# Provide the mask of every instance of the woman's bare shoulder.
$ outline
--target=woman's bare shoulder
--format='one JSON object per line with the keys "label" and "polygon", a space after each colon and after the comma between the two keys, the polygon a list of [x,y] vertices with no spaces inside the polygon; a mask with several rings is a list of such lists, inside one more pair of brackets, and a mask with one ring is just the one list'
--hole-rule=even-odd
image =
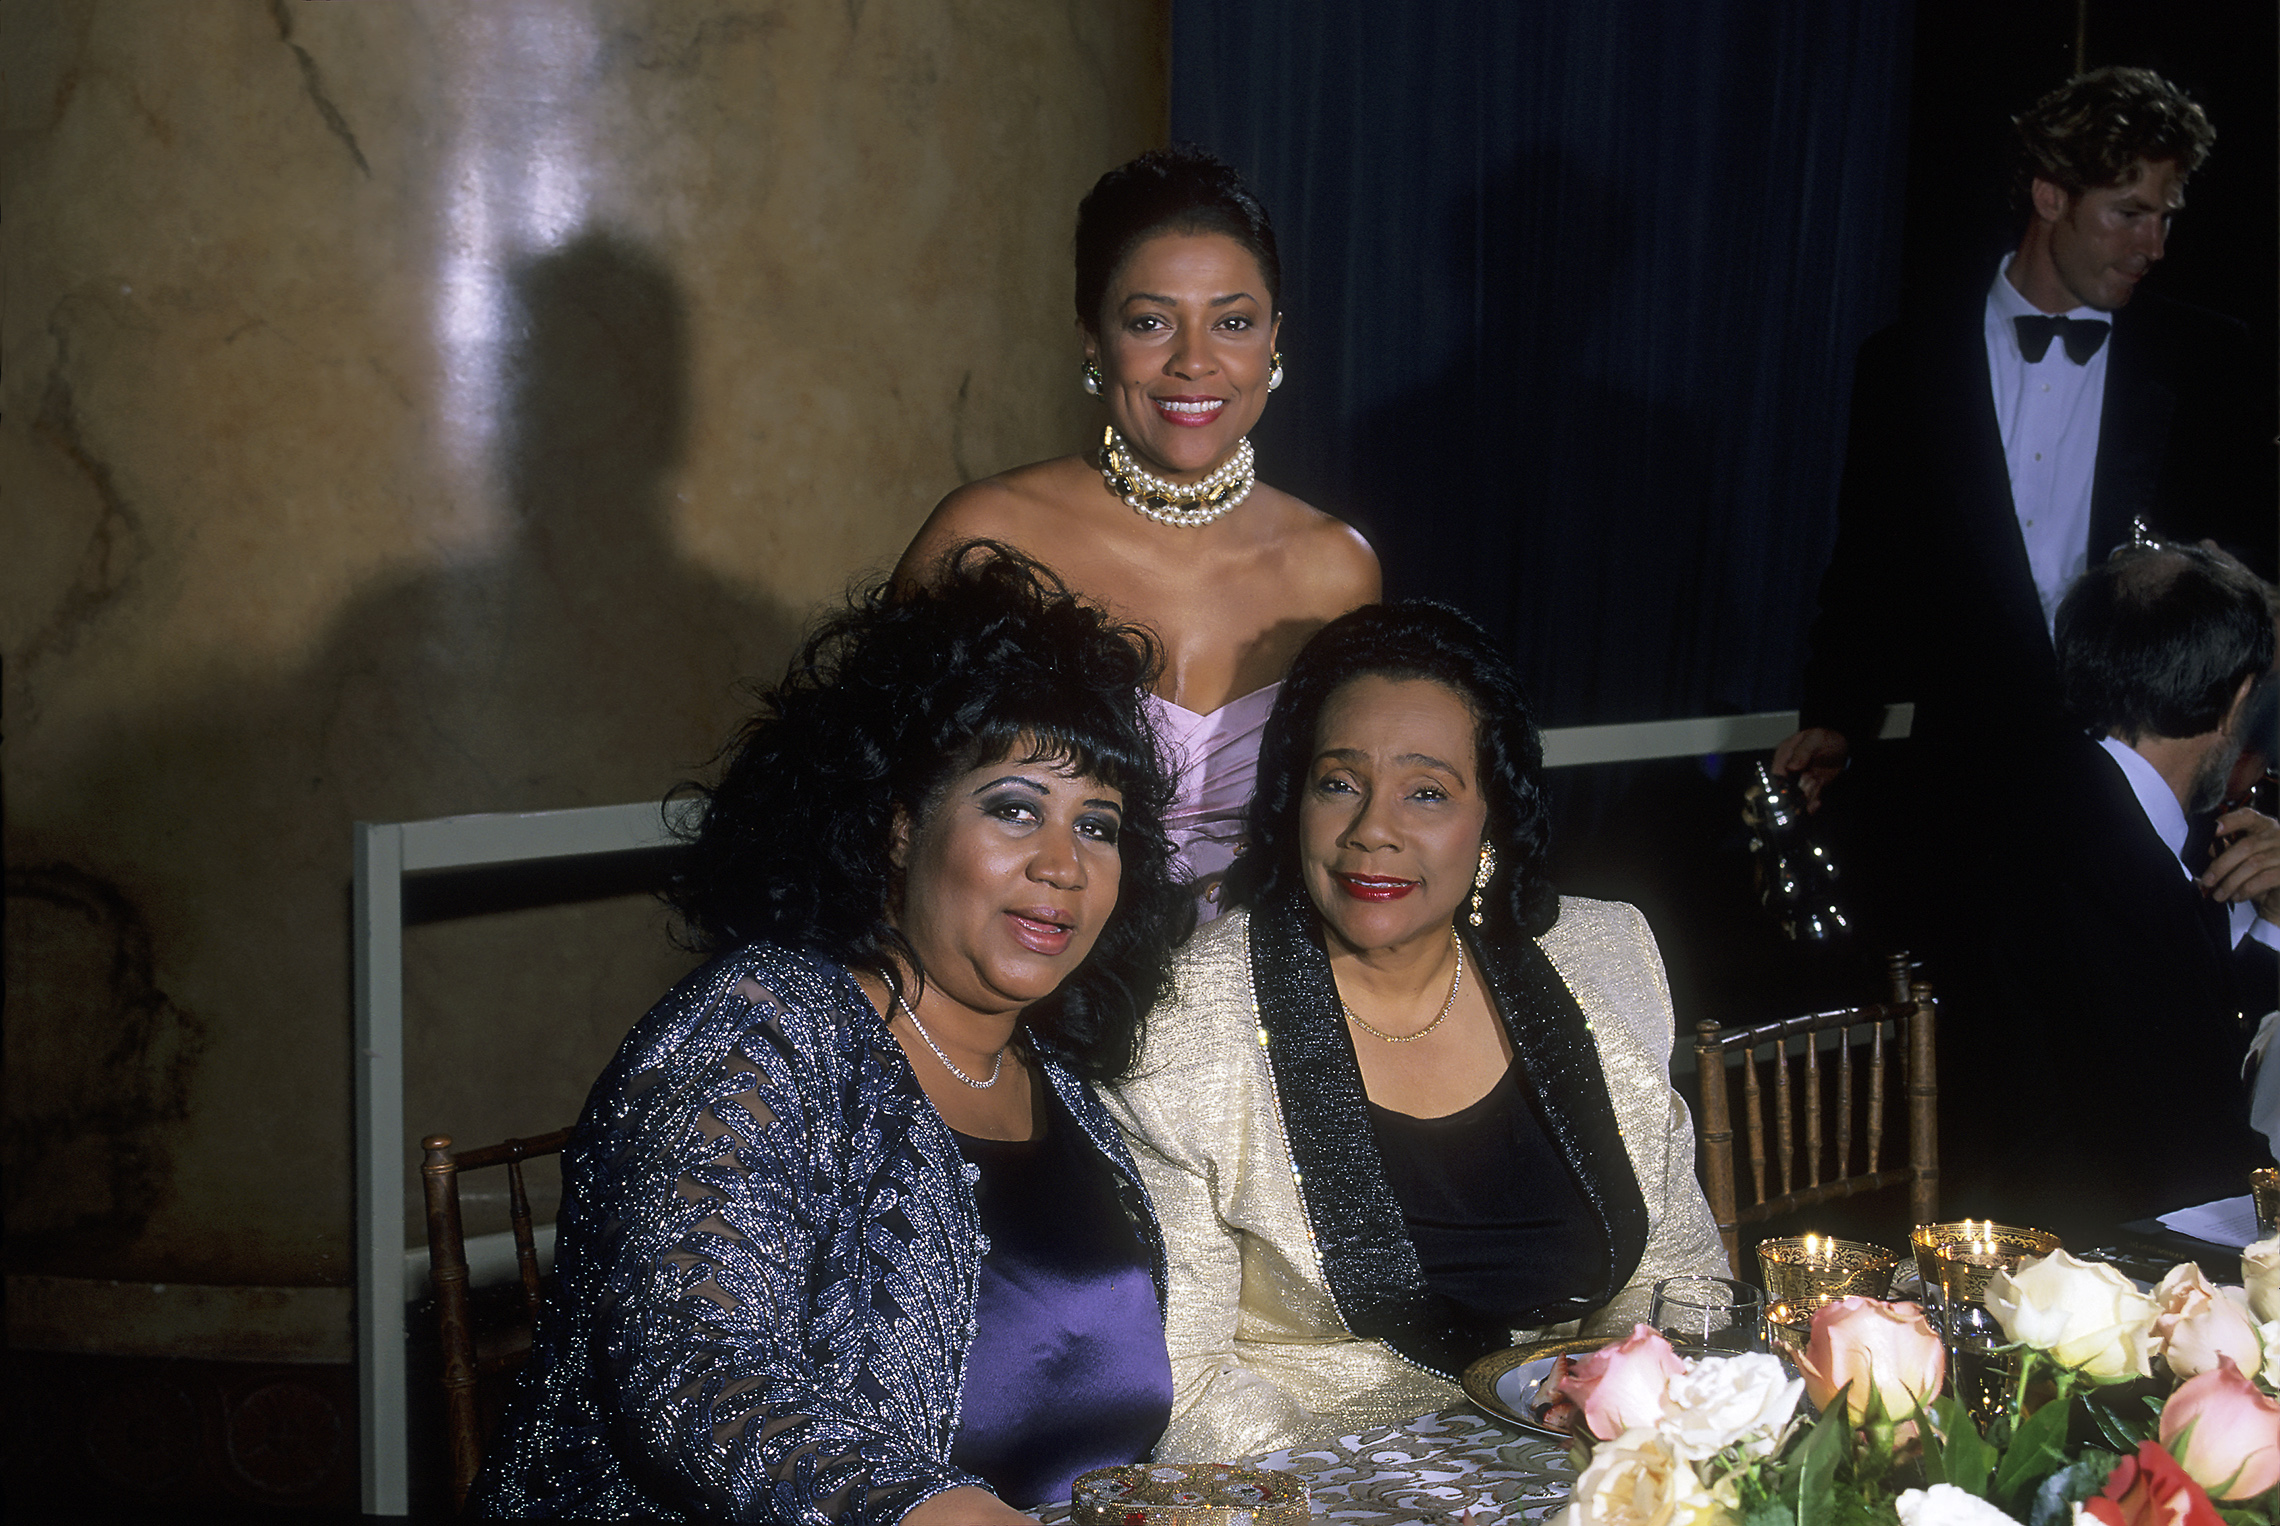
{"label": "woman's bare shoulder", "polygon": [[902,556],[895,573],[898,583],[927,582],[943,553],[959,543],[977,539],[995,540],[1049,560],[1046,549],[1039,545],[1040,536],[1048,539],[1067,517],[1066,502],[1092,470],[1082,457],[1069,456],[1033,463],[963,485],[945,496],[935,507]]}
{"label": "woman's bare shoulder", "polygon": [[1326,618],[1382,598],[1382,577],[1378,559],[1365,537],[1351,525],[1287,493],[1261,484],[1258,491],[1277,512],[1273,533],[1291,554],[1287,559],[1311,605],[1324,611]]}

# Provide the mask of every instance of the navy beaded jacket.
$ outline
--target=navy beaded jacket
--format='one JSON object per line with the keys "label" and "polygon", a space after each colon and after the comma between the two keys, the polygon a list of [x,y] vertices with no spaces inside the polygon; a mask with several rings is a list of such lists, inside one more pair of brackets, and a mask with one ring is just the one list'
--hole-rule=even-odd
{"label": "navy beaded jacket", "polygon": [[[504,1423],[468,1507],[489,1516],[889,1523],[942,1489],[983,1481],[950,1465],[983,1253],[973,1174],[884,1023],[843,968],[818,957],[757,944],[699,969],[641,1020],[597,1083],[565,1153],[555,1290]],[[1046,1053],[1041,1067],[1063,1104],[1111,1167],[1123,1205],[1148,1253],[1161,1309],[1166,1279],[1161,1237],[1123,1140],[1087,1084]]]}

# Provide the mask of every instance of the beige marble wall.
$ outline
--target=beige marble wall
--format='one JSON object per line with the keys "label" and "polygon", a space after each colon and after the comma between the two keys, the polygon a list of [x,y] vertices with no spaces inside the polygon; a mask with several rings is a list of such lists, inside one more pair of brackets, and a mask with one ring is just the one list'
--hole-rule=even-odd
{"label": "beige marble wall", "polygon": [[[1098,172],[1162,137],[1168,24],[1162,0],[809,0],[770,6],[675,0],[49,1],[0,11],[7,94],[0,606],[8,879],[6,1205],[11,1273],[292,1287],[350,1280],[350,822],[651,799],[704,760],[738,713],[734,682],[778,664],[801,617],[862,569],[886,566],[936,497],[961,480],[1082,443],[1066,257],[1075,201]],[[431,922],[408,934],[409,1128],[482,1139],[566,1122],[625,1026],[683,966],[652,903],[624,897]]]}

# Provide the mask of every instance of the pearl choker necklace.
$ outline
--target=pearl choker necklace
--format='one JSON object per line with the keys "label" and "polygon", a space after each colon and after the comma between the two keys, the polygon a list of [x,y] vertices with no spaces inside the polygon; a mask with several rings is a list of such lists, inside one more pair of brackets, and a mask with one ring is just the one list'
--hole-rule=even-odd
{"label": "pearl choker necklace", "polygon": [[1135,465],[1123,440],[1112,424],[1104,430],[1101,471],[1108,489],[1139,514],[1160,523],[1185,529],[1206,526],[1244,502],[1255,482],[1255,454],[1246,436],[1228,460],[1195,485],[1184,485],[1158,478]]}

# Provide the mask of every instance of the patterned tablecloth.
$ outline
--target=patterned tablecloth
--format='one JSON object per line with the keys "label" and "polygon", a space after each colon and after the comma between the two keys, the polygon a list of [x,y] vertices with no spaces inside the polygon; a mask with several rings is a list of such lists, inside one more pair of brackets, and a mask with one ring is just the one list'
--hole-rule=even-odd
{"label": "patterned tablecloth", "polygon": [[[1245,1461],[1248,1465],[1297,1472],[1308,1483],[1315,1520],[1358,1526],[1495,1526],[1499,1523],[1551,1521],[1565,1505],[1575,1475],[1564,1443],[1521,1433],[1467,1406],[1340,1438],[1334,1444],[1280,1451]],[[1063,1526],[1071,1513],[1065,1502],[1035,1512],[1046,1526]]]}

